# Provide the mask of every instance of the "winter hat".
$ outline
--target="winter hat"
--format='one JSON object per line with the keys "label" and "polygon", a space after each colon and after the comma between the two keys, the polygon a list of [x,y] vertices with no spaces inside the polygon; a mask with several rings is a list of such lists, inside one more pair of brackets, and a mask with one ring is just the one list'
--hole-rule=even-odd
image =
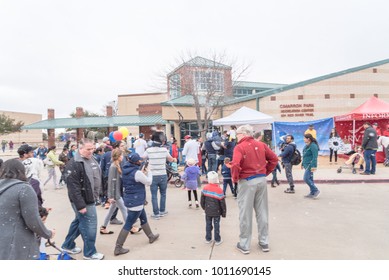
{"label": "winter hat", "polygon": [[20,156],[24,156],[22,155],[27,154],[32,151],[33,151],[33,148],[27,144],[24,144],[20,146],[17,151]]}
{"label": "winter hat", "polygon": [[188,166],[194,166],[196,163],[195,159],[191,158],[190,158],[186,161]]}
{"label": "winter hat", "polygon": [[142,160],[142,159],[139,155],[138,153],[131,153],[129,156],[129,160],[133,163],[137,163],[137,162]]}
{"label": "winter hat", "polygon": [[218,174],[214,171],[210,171],[210,173],[209,171],[207,175],[208,179],[208,182],[211,184],[217,184],[219,183],[219,179]]}
{"label": "winter hat", "polygon": [[105,137],[101,140],[104,142],[109,141],[109,138],[107,137]]}

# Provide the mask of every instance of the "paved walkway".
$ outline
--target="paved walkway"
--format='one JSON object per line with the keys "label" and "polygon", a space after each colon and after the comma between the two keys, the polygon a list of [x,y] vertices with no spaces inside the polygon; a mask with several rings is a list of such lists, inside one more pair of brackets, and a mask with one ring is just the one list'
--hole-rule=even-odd
{"label": "paved walkway", "polygon": [[[244,255],[235,249],[239,234],[238,209],[236,201],[227,189],[227,217],[221,221],[221,233],[224,243],[219,246],[204,244],[205,226],[205,218],[202,210],[188,209],[187,192],[170,185],[168,189],[167,205],[168,215],[160,220],[149,219],[153,231],[160,234],[160,239],[153,244],[149,244],[144,232],[129,236],[124,246],[130,249],[130,253],[116,257],[113,254],[114,245],[121,226],[111,225],[107,228],[116,232],[111,235],[97,235],[97,250],[105,254],[105,259],[112,260],[120,259],[145,260],[251,260],[259,259],[285,260],[341,260],[345,259],[356,260],[389,260],[389,202],[388,169],[379,164],[376,175],[366,176],[351,173],[351,170],[344,170],[340,175],[336,171],[338,166],[326,164],[327,158],[323,157],[314,176],[322,195],[317,201],[303,198],[308,192],[308,187],[303,183],[296,184],[296,194],[287,194],[283,192],[286,187],[284,172],[279,175],[282,184],[275,188],[268,187],[270,230],[270,253],[262,253],[257,246],[257,230],[254,222],[251,251],[250,255]],[[48,184],[44,193],[45,205],[53,208],[46,225],[57,230],[55,241],[59,245],[63,242],[70,223],[74,216],[68,200],[66,188],[55,190],[53,186]],[[99,227],[108,211],[98,206],[98,221]],[[303,171],[295,168],[294,175],[296,181],[301,182]],[[145,207],[149,218],[152,211],[150,203]],[[48,252],[56,253],[56,249],[48,248]],[[78,238],[77,242],[82,248],[82,239]],[[75,258],[82,259],[82,253]],[[348,183],[338,183],[346,179]],[[146,194],[150,202],[150,192]],[[45,171],[43,181],[47,175]],[[375,180],[380,180],[378,184]]]}

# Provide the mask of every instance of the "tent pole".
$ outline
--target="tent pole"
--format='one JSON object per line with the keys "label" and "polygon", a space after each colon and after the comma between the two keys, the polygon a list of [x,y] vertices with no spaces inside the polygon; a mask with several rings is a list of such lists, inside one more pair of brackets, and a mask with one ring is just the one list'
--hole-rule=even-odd
{"label": "tent pole", "polygon": [[353,145],[352,145],[354,149],[355,147],[355,118],[353,121]]}

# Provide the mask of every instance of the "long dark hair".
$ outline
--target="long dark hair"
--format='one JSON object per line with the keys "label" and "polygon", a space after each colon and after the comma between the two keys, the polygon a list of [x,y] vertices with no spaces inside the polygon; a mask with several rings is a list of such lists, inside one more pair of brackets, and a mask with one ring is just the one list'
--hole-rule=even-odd
{"label": "long dark hair", "polygon": [[333,128],[334,132],[331,131],[329,138],[335,137],[339,137],[338,132],[337,132],[335,127]]}
{"label": "long dark hair", "polygon": [[0,179],[17,179],[23,181],[27,181],[27,179],[25,173],[25,168],[22,162],[18,159],[9,159],[3,163],[0,169]]}
{"label": "long dark hair", "polygon": [[318,149],[319,150],[320,150],[319,145],[316,139],[317,138],[315,138],[310,134],[308,133],[304,135],[304,138],[309,139],[311,143],[315,143],[317,145]]}

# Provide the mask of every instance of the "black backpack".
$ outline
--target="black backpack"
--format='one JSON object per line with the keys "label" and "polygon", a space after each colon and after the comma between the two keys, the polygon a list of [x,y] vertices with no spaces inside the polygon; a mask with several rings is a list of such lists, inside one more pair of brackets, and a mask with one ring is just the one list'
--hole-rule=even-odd
{"label": "black backpack", "polygon": [[298,165],[300,164],[302,160],[300,151],[295,146],[294,152],[291,158],[291,164],[294,165]]}

